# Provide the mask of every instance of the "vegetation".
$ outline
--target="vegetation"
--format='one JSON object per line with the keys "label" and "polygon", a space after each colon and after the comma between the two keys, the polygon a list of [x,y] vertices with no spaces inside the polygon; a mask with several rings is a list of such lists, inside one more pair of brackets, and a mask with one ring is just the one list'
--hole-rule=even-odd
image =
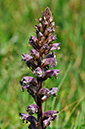
{"label": "vegetation", "polygon": [[[19,112],[27,112],[24,108],[33,103],[33,100],[30,95],[25,92],[21,93],[19,81],[24,76],[28,75],[33,76],[31,70],[25,67],[25,63],[21,61],[20,55],[24,52],[29,54],[32,47],[28,45],[28,40],[30,37],[30,35],[35,35],[35,31],[34,27],[35,23],[35,18],[39,18],[41,14],[41,10],[43,11],[48,6],[54,14],[53,16],[55,20],[55,24],[57,25],[56,29],[55,34],[57,34],[57,38],[56,42],[61,42],[61,49],[57,52],[55,51],[58,63],[55,69],[60,69],[60,73],[57,80],[53,76],[51,79],[47,79],[42,86],[49,88],[54,87],[58,87],[57,97],[48,99],[43,105],[44,107],[44,111],[51,110],[58,110],[59,114],[58,119],[55,119],[52,123],[47,129],[84,129],[85,127],[85,70],[85,42],[84,44],[85,36],[84,32],[85,28],[85,21],[84,16],[85,8],[85,4],[84,0],[49,0],[45,1],[39,0],[24,0],[26,1],[21,0],[17,1],[5,0],[1,0],[0,21],[0,129],[23,129],[23,124],[21,120],[19,120]],[[28,125],[24,124],[24,129],[27,129]],[[37,20],[36,23],[37,25]],[[58,52],[58,57],[57,55]]]}

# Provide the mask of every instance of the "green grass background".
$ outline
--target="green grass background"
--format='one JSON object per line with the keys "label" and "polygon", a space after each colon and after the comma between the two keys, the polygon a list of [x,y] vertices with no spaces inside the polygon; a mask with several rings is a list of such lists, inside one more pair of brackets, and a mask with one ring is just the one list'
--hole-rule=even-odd
{"label": "green grass background", "polygon": [[43,110],[45,111],[54,109],[59,111],[58,119],[50,123],[52,124],[46,129],[85,129],[85,41],[85,18],[84,20],[85,12],[85,0],[13,0],[1,0],[0,3],[0,60],[0,129],[27,129],[27,125],[22,123],[22,122],[19,118],[19,112],[26,112],[26,107],[30,104],[34,103],[34,102],[30,95],[26,91],[24,92],[21,91],[19,81],[22,77],[27,75],[29,76],[33,76],[32,72],[27,68],[24,62],[21,62],[21,53],[29,53],[31,47],[28,47],[28,40],[31,35],[35,35],[35,31],[34,26],[38,23],[34,20],[35,18],[39,19],[41,15],[41,11],[43,11],[48,6],[51,10],[54,15],[53,16],[57,27],[55,33],[57,34],[57,38],[56,42],[61,42],[61,49],[58,51],[56,51],[56,56],[58,64],[55,68],[60,69],[60,73],[57,80],[53,77],[47,80],[43,83],[43,87],[51,88],[51,87],[55,86],[59,88],[56,98],[49,98],[43,105]]}

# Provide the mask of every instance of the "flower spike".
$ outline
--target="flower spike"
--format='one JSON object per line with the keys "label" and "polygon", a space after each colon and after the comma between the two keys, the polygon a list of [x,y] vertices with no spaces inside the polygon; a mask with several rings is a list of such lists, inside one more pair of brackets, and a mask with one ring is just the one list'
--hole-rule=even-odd
{"label": "flower spike", "polygon": [[[36,36],[31,35],[29,39],[29,44],[33,47],[31,50],[29,55],[23,53],[22,56],[22,61],[25,61],[28,68],[29,67],[33,73],[35,77],[26,76],[22,78],[20,82],[21,86],[21,90],[23,91],[26,89],[28,93],[32,96],[35,102],[35,104],[30,104],[32,105],[27,106],[26,110],[28,114],[24,113],[20,113],[19,115],[23,122],[26,121],[26,123],[30,122],[30,124],[28,126],[29,129],[45,129],[50,125],[50,121],[54,120],[58,115],[58,111],[51,110],[43,113],[42,107],[42,103],[47,100],[47,98],[51,96],[55,97],[58,90],[58,88],[57,87],[53,87],[49,89],[45,87],[42,87],[42,83],[47,79],[53,77],[51,76],[55,76],[56,80],[59,73],[59,70],[57,69],[53,69],[57,64],[56,58],[54,50],[59,50],[60,48],[60,43],[51,43],[57,39],[56,34],[54,34],[55,30],[55,22],[54,22],[52,14],[49,8],[47,7],[43,13],[42,12],[41,17],[39,20],[35,20],[39,23],[35,25],[36,35]],[[34,116],[33,116],[36,112],[37,117],[36,119]],[[50,68],[51,66],[51,70]]]}

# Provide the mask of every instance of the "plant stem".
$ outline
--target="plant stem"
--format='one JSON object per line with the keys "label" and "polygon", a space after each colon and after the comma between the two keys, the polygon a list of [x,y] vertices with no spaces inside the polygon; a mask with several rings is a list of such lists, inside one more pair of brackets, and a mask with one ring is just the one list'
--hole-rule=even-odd
{"label": "plant stem", "polygon": [[[38,95],[37,97],[37,106],[39,107],[37,119],[38,119],[38,129],[43,129],[43,125],[41,119],[42,121],[42,102],[40,98],[39,97]],[[39,90],[42,88],[42,78],[40,78],[38,79],[37,77],[39,87],[38,91]]]}

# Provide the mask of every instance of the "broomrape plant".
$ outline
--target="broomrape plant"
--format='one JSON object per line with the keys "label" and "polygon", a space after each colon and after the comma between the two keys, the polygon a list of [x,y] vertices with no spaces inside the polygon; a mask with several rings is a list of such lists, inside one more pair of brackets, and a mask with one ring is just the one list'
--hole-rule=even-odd
{"label": "broomrape plant", "polygon": [[[42,88],[42,83],[47,79],[52,77],[50,76],[55,76],[56,80],[59,73],[59,70],[57,69],[53,69],[49,70],[49,67],[54,68],[57,64],[57,63],[55,56],[55,52],[54,54],[53,50],[59,50],[60,48],[60,43],[52,43],[52,41],[56,40],[56,35],[53,35],[55,22],[54,23],[53,18],[50,9],[47,7],[44,12],[44,13],[41,14],[41,18],[38,20],[39,24],[35,26],[36,33],[36,37],[32,35],[31,36],[29,39],[29,44],[34,48],[30,50],[30,55],[26,54],[22,54],[22,61],[25,61],[28,68],[29,67],[31,69],[36,78],[36,79],[32,77],[28,76],[23,77],[21,81],[20,82],[21,86],[21,90],[24,91],[24,89],[27,89],[27,92],[33,97],[36,104],[32,104],[27,107],[26,110],[28,112],[27,114],[23,113],[19,113],[20,117],[24,123],[25,120],[27,124],[29,121],[30,123],[28,127],[30,129],[46,129],[47,126],[49,126],[50,122],[51,121],[55,119],[57,117],[58,111],[51,110],[43,113],[42,109],[42,105],[45,100],[52,95],[55,96],[58,89],[57,87],[54,87],[50,89],[46,88]],[[35,113],[37,114],[37,118],[36,118],[32,115]]]}

